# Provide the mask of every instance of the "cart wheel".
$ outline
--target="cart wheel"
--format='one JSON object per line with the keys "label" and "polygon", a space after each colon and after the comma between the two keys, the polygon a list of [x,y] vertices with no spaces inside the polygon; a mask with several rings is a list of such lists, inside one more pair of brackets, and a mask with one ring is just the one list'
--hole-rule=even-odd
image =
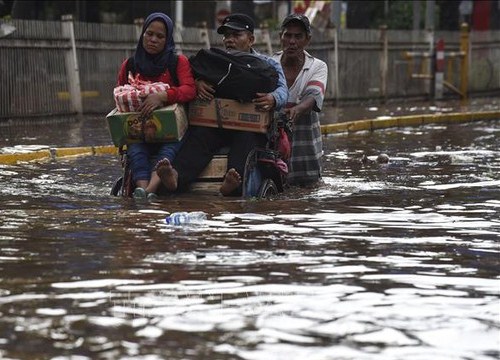
{"label": "cart wheel", "polygon": [[265,179],[261,185],[259,189],[258,196],[256,196],[260,199],[268,199],[273,196],[278,194],[278,190],[276,185],[274,181],[271,179]]}
{"label": "cart wheel", "polygon": [[115,182],[111,190],[110,195],[117,196],[121,195],[119,194],[122,189],[123,181],[123,177],[119,177]]}

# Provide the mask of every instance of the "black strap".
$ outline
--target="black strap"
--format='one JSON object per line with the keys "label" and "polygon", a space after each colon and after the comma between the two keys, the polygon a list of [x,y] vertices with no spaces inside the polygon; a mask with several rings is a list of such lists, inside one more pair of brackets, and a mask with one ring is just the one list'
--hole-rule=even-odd
{"label": "black strap", "polygon": [[[179,86],[179,81],[177,72],[178,56],[177,54],[174,54],[173,61],[169,63],[168,68],[172,81],[174,86]],[[134,60],[134,56],[128,58],[126,66],[127,75],[130,71],[134,76],[136,73],[135,64]]]}

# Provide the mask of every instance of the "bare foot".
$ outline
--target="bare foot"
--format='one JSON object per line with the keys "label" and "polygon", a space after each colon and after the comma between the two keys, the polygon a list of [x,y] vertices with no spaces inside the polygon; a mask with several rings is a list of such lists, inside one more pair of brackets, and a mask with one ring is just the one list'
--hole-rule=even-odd
{"label": "bare foot", "polygon": [[222,184],[220,188],[220,193],[225,196],[228,196],[232,194],[240,185],[242,181],[241,177],[237,171],[233,168],[229,169],[225,176]]}
{"label": "bare foot", "polygon": [[157,175],[160,177],[162,183],[168,191],[175,191],[177,188],[178,173],[172,166],[168,159],[164,158],[157,163],[155,167]]}

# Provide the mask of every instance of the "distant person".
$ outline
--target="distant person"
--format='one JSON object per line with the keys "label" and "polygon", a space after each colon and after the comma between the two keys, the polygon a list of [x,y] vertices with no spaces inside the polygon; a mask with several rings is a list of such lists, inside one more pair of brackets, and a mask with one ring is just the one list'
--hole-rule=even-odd
{"label": "distant person", "polygon": [[[173,38],[173,22],[168,16],[162,13],[152,13],[146,18],[134,56],[124,61],[121,66],[118,76],[118,86],[128,84],[128,75],[129,71],[138,76],[139,80],[153,82],[167,83],[170,87],[166,92],[152,93],[145,96],[139,109],[141,118],[146,119],[150,118],[154,110],[175,103],[186,103],[196,98],[196,88],[189,61],[184,55],[176,55],[175,50],[175,44]],[[128,145],[127,150],[134,181],[136,188],[133,193],[133,198],[156,198],[156,193],[161,182],[155,170],[155,162],[162,159],[173,161],[181,145],[181,142],[159,143],[150,143],[142,142]],[[173,80],[177,78],[177,83]]]}
{"label": "distant person", "polygon": [[273,56],[282,66],[286,79],[289,92],[289,96],[285,111],[293,125],[292,151],[289,163],[289,172],[287,180],[290,185],[308,185],[316,183],[321,177],[322,138],[319,117],[319,113],[322,107],[326,88],[328,71],[326,63],[312,56],[305,50],[311,39],[311,28],[309,20],[304,14],[291,14],[284,19],[281,26],[280,37],[282,50]]}
{"label": "distant person", "polygon": [[[173,164],[167,160],[163,161],[158,165],[157,172],[168,191],[185,191],[198,177],[219,150],[224,147],[229,146],[228,163],[228,168],[219,192],[225,196],[237,196],[242,194],[242,178],[247,157],[251,150],[257,147],[264,147],[267,142],[267,135],[262,133],[197,126],[190,126],[189,132]],[[252,53],[260,57],[275,68],[279,76],[277,87],[272,93],[257,93],[252,102],[264,111],[280,110],[286,104],[288,93],[283,72],[279,63],[267,56],[257,53],[252,47],[255,41],[253,19],[246,15],[236,13],[227,16],[216,32],[223,35],[223,42],[226,49]],[[206,100],[214,99],[215,84],[210,84],[202,80],[197,80],[198,98]]]}

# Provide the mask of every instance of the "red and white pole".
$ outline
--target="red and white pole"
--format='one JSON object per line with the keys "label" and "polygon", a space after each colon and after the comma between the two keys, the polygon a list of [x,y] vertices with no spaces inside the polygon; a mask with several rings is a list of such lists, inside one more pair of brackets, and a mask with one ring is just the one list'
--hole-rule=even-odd
{"label": "red and white pole", "polygon": [[436,45],[435,58],[435,72],[434,76],[435,82],[435,99],[443,99],[444,78],[445,62],[444,56],[445,58],[444,51],[444,43],[443,39],[439,39]]}

